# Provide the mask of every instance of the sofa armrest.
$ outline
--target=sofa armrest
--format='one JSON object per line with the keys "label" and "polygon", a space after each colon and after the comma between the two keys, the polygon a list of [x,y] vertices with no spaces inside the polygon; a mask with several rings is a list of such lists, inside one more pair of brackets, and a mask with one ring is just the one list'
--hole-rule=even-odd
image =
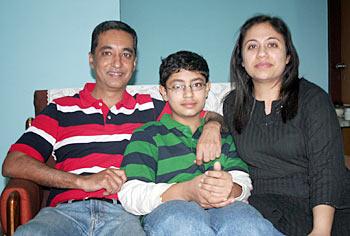
{"label": "sofa armrest", "polygon": [[12,235],[18,225],[24,224],[34,217],[41,208],[42,196],[42,192],[40,186],[31,181],[26,180],[22,179],[11,178],[2,193],[0,201],[1,207],[1,222],[3,230],[6,235]]}

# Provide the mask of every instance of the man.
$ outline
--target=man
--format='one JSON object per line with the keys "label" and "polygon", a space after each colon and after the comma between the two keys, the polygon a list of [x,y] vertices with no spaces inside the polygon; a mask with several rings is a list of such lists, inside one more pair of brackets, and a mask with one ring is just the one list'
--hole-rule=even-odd
{"label": "man", "polygon": [[[51,187],[48,203],[49,207],[43,208],[36,217],[27,224],[18,228],[16,235],[77,235],[81,234],[98,235],[140,235],[144,234],[137,217],[124,211],[119,203],[117,193],[126,179],[125,173],[119,169],[123,157],[123,153],[134,129],[146,122],[155,120],[163,113],[170,113],[169,108],[161,101],[153,99],[148,95],[139,95],[131,96],[125,89],[135,69],[136,63],[137,37],[136,32],[128,25],[119,21],[107,21],[98,25],[94,30],[92,35],[91,50],[89,54],[89,62],[95,74],[96,83],[87,83],[82,91],[75,95],[57,99],[52,103],[33,121],[32,125],[11,148],[3,164],[3,176],[27,179],[42,185]],[[213,143],[210,139],[210,134],[215,133],[219,134],[217,123],[210,121],[202,148],[198,153],[204,157],[215,158],[220,151],[216,144],[210,144],[209,148],[213,150],[209,157],[205,152],[206,143]],[[44,164],[51,154],[57,162],[55,168],[50,168]]]}

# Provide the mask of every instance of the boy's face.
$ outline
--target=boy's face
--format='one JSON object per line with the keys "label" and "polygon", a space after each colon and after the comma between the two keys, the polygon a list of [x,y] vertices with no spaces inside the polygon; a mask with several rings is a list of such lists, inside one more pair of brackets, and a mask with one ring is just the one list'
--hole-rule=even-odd
{"label": "boy's face", "polygon": [[181,69],[178,73],[175,73],[170,76],[166,83],[166,87],[160,86],[160,92],[164,100],[164,101],[168,101],[170,106],[172,110],[172,118],[177,121],[184,124],[188,124],[188,121],[192,119],[199,119],[200,112],[202,111],[205,105],[206,98],[210,89],[210,82],[206,83],[206,80],[204,76],[198,72],[185,70]]}

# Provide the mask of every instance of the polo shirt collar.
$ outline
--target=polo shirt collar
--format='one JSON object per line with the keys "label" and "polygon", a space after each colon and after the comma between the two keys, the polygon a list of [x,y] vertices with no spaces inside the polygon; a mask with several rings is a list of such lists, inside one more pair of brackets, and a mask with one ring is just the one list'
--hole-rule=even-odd
{"label": "polo shirt collar", "polygon": [[[83,105],[87,107],[93,106],[98,103],[101,102],[103,102],[102,99],[97,99],[92,96],[92,92],[94,89],[96,85],[96,83],[86,83],[83,89],[79,93],[81,100]],[[123,94],[123,99],[119,102],[116,105],[117,110],[118,109],[122,107],[133,108],[136,103],[136,99],[125,90]]]}
{"label": "polo shirt collar", "polygon": [[[195,134],[192,134],[192,132],[189,126],[182,124],[177,121],[173,119],[172,119],[170,114],[164,114],[161,119],[160,122],[169,130],[176,129],[183,133],[186,136],[191,137]],[[204,118],[201,118],[201,123],[195,133],[200,132],[202,132],[203,127],[205,123],[205,122]]]}

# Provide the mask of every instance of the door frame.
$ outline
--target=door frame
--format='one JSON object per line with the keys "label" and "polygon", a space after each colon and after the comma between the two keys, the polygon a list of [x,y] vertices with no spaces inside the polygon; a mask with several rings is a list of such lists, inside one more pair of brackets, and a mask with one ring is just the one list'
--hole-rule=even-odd
{"label": "door frame", "polygon": [[328,87],[328,91],[331,97],[334,104],[342,104],[341,83],[341,74],[339,69],[336,69],[336,64],[341,62],[341,50],[339,46],[339,42],[341,42],[341,0],[328,0],[328,52],[329,56],[328,65],[329,77],[328,82],[329,86]]}

